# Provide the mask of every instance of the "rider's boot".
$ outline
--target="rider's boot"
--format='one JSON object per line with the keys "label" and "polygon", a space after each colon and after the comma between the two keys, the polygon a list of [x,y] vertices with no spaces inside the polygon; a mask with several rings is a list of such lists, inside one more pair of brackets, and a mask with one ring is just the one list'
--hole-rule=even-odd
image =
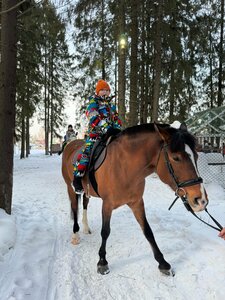
{"label": "rider's boot", "polygon": [[75,189],[75,193],[78,194],[82,194],[84,192],[81,180],[83,178],[81,177],[74,176],[73,184]]}

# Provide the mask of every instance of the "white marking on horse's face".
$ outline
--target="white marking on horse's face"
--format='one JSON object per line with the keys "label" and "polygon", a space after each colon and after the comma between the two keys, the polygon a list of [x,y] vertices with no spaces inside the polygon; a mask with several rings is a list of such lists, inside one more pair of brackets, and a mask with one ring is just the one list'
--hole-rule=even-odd
{"label": "white marking on horse's face", "polygon": [[194,167],[195,167],[196,172],[199,177],[199,172],[198,172],[196,163],[194,158],[194,154],[190,147],[186,144],[185,145],[185,152],[189,155]]}
{"label": "white marking on horse's face", "polygon": [[[198,176],[200,177],[199,172],[197,168],[196,162],[194,156],[194,154],[190,147],[186,144],[185,145],[185,152],[189,155],[195,169]],[[207,199],[205,192],[204,186],[202,182],[200,185],[201,194],[202,196],[200,200],[199,198],[199,205],[202,206],[206,206],[208,202]],[[201,201],[205,200],[205,205],[204,202]]]}

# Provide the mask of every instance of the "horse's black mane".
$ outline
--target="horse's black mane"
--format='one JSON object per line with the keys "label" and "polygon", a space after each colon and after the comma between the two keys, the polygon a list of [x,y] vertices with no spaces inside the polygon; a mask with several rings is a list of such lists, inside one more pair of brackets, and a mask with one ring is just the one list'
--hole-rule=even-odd
{"label": "horse's black mane", "polygon": [[[155,130],[154,123],[147,123],[145,124],[137,125],[130,127],[127,128],[122,131],[122,134],[129,135],[139,134],[141,132],[154,132]],[[170,125],[168,124],[157,124],[161,127],[167,127]]]}
{"label": "horse's black mane", "polygon": [[185,145],[187,145],[192,149],[190,150],[195,151],[196,145],[196,140],[194,136],[189,132],[187,130],[179,129],[174,129],[176,128],[169,127],[168,130],[169,134],[171,131],[171,138],[169,147],[170,147],[171,152],[177,152],[181,151],[181,152],[185,151]]}
{"label": "horse's black mane", "polygon": [[[177,152],[181,151],[181,152],[185,150],[185,144],[187,144],[194,152],[194,150],[196,146],[196,142],[195,138],[191,133],[184,129],[176,129],[172,127],[171,128],[169,124],[157,124],[158,127],[164,128],[170,137],[169,140],[169,145],[171,152]],[[129,127],[125,129],[121,132],[121,135],[125,135],[132,136],[137,134],[151,132],[155,132],[155,130],[154,123],[151,123],[147,124],[143,124],[130,127]]]}

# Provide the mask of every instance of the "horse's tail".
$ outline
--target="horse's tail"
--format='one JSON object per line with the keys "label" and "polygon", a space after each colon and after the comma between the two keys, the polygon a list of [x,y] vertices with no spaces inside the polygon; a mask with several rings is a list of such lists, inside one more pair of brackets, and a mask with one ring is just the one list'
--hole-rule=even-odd
{"label": "horse's tail", "polygon": [[72,183],[67,185],[67,189],[69,197],[71,204],[71,211],[73,211],[73,209],[77,210],[77,215],[78,217],[79,208],[79,204],[81,200],[81,195],[75,193],[74,186],[73,188]]}
{"label": "horse's tail", "polygon": [[62,173],[64,180],[67,185],[67,190],[68,194],[71,204],[71,208],[72,212],[76,214],[77,217],[78,213],[78,204],[80,200],[80,195],[76,195],[73,185],[73,167],[74,153],[84,144],[84,140],[74,140],[69,142],[65,145],[65,146],[63,150],[62,161]]}
{"label": "horse's tail", "polygon": [[[76,194],[77,209],[77,220],[79,217],[79,208],[81,200],[81,194]],[[72,201],[71,204],[70,209],[71,207],[70,212],[70,217],[73,221],[74,219],[74,212],[72,208]]]}

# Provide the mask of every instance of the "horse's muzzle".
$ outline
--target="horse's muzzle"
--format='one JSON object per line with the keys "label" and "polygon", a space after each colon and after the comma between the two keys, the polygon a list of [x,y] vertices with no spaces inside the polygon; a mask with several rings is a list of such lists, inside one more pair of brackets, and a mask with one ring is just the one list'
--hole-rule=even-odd
{"label": "horse's muzzle", "polygon": [[196,197],[195,199],[194,197],[194,206],[192,207],[193,209],[193,211],[198,212],[204,210],[205,210],[205,209],[208,204],[208,200],[206,199]]}

